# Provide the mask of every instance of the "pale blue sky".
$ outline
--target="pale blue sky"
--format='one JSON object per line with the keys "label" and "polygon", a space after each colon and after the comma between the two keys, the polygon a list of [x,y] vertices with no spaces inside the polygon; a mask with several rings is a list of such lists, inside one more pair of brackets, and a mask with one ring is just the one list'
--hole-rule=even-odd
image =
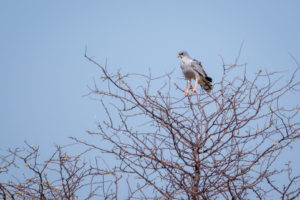
{"label": "pale blue sky", "polygon": [[[94,116],[101,117],[100,104],[82,96],[89,92],[87,85],[93,85],[93,79],[101,76],[101,71],[82,56],[87,45],[89,55],[95,56],[95,60],[104,65],[107,57],[110,71],[121,68],[124,73],[142,73],[147,74],[150,67],[154,76],[159,76],[176,68],[173,78],[182,77],[177,56],[178,51],[186,50],[194,58],[201,60],[206,71],[216,82],[221,75],[217,72],[221,67],[222,63],[218,54],[222,55],[227,63],[234,63],[240,46],[244,42],[240,63],[248,63],[248,73],[254,73],[260,68],[267,68],[270,72],[283,69],[291,71],[297,67],[288,52],[300,61],[300,11],[300,1],[139,1],[135,1],[0,1],[0,55],[1,61],[0,84],[0,146],[2,150],[24,146],[24,140],[34,145],[39,145],[49,153],[53,150],[53,142],[61,145],[71,143],[67,136],[84,137],[85,130],[97,131]],[[291,100],[293,105],[299,102],[298,97]],[[175,79],[180,83],[185,87],[186,81]]]}

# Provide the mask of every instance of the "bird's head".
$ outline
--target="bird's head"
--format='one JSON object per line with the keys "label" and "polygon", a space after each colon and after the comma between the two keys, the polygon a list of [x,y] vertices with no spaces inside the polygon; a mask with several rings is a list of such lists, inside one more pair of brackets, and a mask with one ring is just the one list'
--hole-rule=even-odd
{"label": "bird's head", "polygon": [[188,56],[188,53],[186,51],[182,51],[178,53],[178,57],[182,57],[181,58],[185,56]]}

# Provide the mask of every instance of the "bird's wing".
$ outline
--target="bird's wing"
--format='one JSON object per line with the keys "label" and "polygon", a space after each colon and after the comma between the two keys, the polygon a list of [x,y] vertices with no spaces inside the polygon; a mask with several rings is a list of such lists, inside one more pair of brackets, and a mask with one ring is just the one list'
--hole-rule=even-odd
{"label": "bird's wing", "polygon": [[204,77],[206,77],[207,76],[205,72],[202,67],[201,62],[198,61],[194,59],[191,63],[191,65],[193,69],[194,70]]}

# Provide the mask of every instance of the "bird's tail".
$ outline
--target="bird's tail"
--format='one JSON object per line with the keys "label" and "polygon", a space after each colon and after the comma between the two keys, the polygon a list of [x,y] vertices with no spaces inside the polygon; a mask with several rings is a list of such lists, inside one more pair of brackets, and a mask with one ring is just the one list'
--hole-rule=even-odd
{"label": "bird's tail", "polygon": [[213,88],[213,87],[210,82],[212,82],[212,79],[209,77],[205,77],[201,76],[200,80],[198,82],[204,90],[208,93],[210,93],[210,92]]}

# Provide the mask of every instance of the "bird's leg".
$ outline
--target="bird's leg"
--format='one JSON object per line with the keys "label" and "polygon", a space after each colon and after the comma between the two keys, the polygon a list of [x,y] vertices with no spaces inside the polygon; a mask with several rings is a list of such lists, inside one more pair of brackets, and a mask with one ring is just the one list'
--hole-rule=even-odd
{"label": "bird's leg", "polygon": [[184,92],[185,97],[187,95],[189,95],[188,91],[189,93],[190,81],[188,81],[188,83],[187,88]]}
{"label": "bird's leg", "polygon": [[193,87],[192,92],[196,93],[197,83],[198,85],[198,80],[196,78],[194,89]]}

